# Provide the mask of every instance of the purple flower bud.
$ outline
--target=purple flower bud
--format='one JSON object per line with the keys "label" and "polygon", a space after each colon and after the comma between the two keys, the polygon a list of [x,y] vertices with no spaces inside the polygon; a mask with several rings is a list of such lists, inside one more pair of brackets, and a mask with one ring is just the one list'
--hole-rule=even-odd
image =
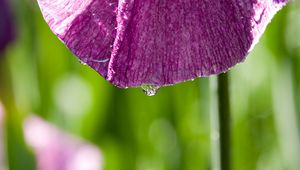
{"label": "purple flower bud", "polygon": [[274,14],[286,4],[288,0],[211,0],[207,1],[189,0],[156,1],[151,0],[38,0],[45,19],[53,31],[80,60],[93,68],[113,84],[122,88],[148,85],[165,86],[200,77],[225,72],[236,64],[243,61],[248,53],[258,41]]}
{"label": "purple flower bud", "polygon": [[4,50],[8,43],[13,39],[14,35],[14,33],[12,25],[12,17],[11,17],[9,8],[7,3],[6,0],[0,0],[0,53]]}

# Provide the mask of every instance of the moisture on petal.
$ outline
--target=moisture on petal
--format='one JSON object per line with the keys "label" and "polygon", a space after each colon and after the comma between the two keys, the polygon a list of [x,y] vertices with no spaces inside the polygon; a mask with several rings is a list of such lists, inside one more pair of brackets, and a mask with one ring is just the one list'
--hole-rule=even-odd
{"label": "moisture on petal", "polygon": [[206,0],[202,1],[194,0],[175,0],[171,1],[143,0],[84,0],[80,1],[72,0],[39,0],[40,7],[47,22],[55,34],[66,44],[68,48],[84,62],[92,67],[113,84],[120,87],[132,87],[141,86],[145,84],[159,86],[169,85],[196,78],[224,72],[236,64],[241,62],[258,41],[274,14],[286,4],[288,0]]}

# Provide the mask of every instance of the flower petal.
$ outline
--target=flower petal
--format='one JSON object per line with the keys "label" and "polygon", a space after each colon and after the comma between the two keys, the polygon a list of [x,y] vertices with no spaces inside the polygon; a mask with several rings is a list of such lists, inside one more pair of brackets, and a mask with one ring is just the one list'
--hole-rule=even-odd
{"label": "flower petal", "polygon": [[134,87],[147,84],[159,86],[169,85],[196,78],[224,72],[236,64],[242,62],[247,54],[254,46],[275,13],[288,1],[286,0],[206,0],[202,1],[194,0],[176,0],[170,1],[162,0],[86,0],[80,1],[70,0],[66,1],[58,0],[54,2],[49,0],[39,0],[40,6],[47,21],[52,29],[62,40],[81,60],[89,65],[114,84],[120,87]]}

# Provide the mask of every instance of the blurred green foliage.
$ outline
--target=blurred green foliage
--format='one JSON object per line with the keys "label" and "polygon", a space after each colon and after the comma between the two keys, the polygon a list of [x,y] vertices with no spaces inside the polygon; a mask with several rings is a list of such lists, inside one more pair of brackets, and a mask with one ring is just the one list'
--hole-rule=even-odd
{"label": "blurred green foliage", "polygon": [[[18,33],[16,41],[7,49],[1,62],[0,96],[4,102],[7,111],[6,124],[6,146],[10,169],[15,170],[34,169],[34,156],[29,148],[24,144],[21,130],[23,118],[32,112],[39,115],[56,125],[97,145],[104,154],[104,170],[202,170],[211,169],[210,142],[209,85],[209,78],[203,78],[169,87],[164,87],[153,97],[149,97],[143,94],[142,89],[119,89],[111,85],[90,68],[81,64],[51,32],[43,19],[36,2],[25,0],[11,0]],[[234,170],[297,170],[300,166],[299,122],[300,118],[300,49],[300,7],[299,2],[292,2],[277,15],[269,26],[266,33],[244,63],[237,66],[230,71],[232,122],[232,162]]]}

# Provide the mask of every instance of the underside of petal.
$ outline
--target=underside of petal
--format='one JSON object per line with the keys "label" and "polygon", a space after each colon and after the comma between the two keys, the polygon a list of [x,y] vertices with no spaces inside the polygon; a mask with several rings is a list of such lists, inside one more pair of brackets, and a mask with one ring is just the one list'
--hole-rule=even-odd
{"label": "underside of petal", "polygon": [[[113,84],[119,87],[134,87],[147,84],[159,86],[169,85],[196,78],[221,73],[226,71],[236,64],[241,62],[256,43],[275,13],[288,1],[286,0],[175,0],[170,1],[164,0],[85,0],[80,2],[73,0],[66,1],[58,0],[50,5],[50,0],[40,0],[40,4],[46,20],[52,29],[71,50],[76,55],[84,62],[92,67]],[[55,13],[58,9],[61,13]],[[71,11],[69,15],[65,14]]]}

